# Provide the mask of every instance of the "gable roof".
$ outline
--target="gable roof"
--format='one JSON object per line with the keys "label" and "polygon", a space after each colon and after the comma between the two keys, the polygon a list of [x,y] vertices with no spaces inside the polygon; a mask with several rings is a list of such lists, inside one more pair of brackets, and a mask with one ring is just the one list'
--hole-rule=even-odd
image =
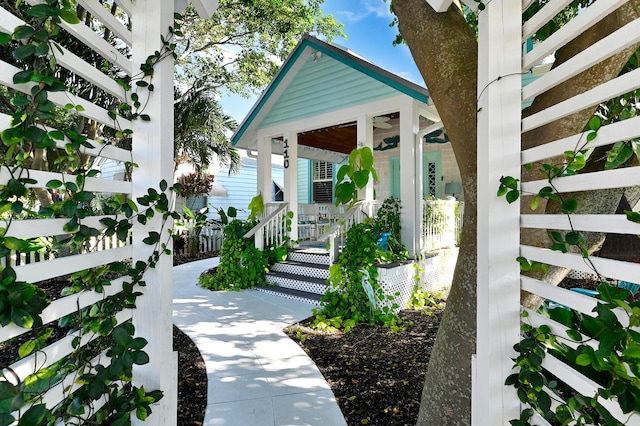
{"label": "gable roof", "polygon": [[258,129],[360,104],[403,94],[426,104],[428,97],[427,89],[402,78],[375,65],[346,50],[329,44],[309,35],[305,35],[291,53],[267,88],[263,92],[260,97],[231,138],[232,144],[241,148],[251,147]]}

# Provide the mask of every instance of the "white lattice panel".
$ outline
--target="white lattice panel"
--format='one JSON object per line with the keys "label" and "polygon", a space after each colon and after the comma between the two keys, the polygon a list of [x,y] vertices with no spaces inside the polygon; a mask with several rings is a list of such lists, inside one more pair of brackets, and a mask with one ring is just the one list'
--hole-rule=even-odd
{"label": "white lattice panel", "polygon": [[[409,263],[390,268],[378,268],[378,284],[383,291],[385,296],[394,296],[393,300],[385,300],[380,302],[381,307],[390,307],[395,314],[405,308],[410,298],[416,283],[414,278],[417,272],[416,268],[414,263]],[[395,304],[399,306],[395,309],[391,306]]]}
{"label": "white lattice panel", "polygon": [[288,259],[293,261],[305,263],[310,263],[322,265],[329,265],[329,257],[326,251],[327,250],[313,249],[302,251],[291,251],[288,255]]}
{"label": "white lattice panel", "polygon": [[314,278],[327,280],[329,277],[329,272],[328,268],[308,266],[304,264],[287,262],[283,262],[274,264],[271,269],[274,272],[279,272],[291,274],[301,275]]}
{"label": "white lattice panel", "polygon": [[298,279],[275,275],[271,274],[267,274],[266,281],[269,283],[275,284],[281,287],[312,293],[319,294],[324,294],[327,286],[324,284],[313,282],[305,281],[302,279]]}

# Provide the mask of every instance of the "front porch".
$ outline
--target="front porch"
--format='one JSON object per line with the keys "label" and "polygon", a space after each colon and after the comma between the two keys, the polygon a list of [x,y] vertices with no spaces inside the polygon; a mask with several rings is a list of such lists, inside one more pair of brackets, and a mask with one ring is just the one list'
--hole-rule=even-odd
{"label": "front porch", "polygon": [[[348,159],[349,153],[359,147],[369,147],[374,153],[374,166],[378,171],[379,182],[371,182],[359,195],[360,200],[373,206],[390,196],[400,199],[401,242],[414,257],[433,247],[426,246],[424,241],[423,198],[446,196],[446,188],[459,188],[460,175],[449,143],[435,108],[430,104],[427,90],[375,66],[350,52],[325,43],[312,37],[304,37],[231,139],[235,147],[247,149],[258,158],[258,193],[271,194],[271,155],[281,155],[284,168],[284,201],[295,215],[288,235],[292,241],[314,239],[327,240],[321,235],[330,228],[342,212],[333,207],[334,196],[332,190],[338,168]],[[453,191],[448,195],[463,198],[463,193]]]}

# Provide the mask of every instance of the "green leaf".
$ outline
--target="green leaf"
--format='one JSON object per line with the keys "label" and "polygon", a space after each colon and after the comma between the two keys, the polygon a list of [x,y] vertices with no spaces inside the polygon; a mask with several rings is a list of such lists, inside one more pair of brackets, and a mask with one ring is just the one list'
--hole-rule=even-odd
{"label": "green leaf", "polygon": [[0,381],[0,400],[3,400],[12,398],[18,393],[18,389],[15,386],[8,382],[3,380],[4,381]]}
{"label": "green leaf", "polygon": [[70,24],[76,24],[80,23],[80,21],[76,14],[68,10],[61,10],[60,13],[60,17],[66,22]]}
{"label": "green leaf", "polygon": [[7,44],[12,40],[11,35],[3,32],[0,32],[0,45]]}
{"label": "green leaf", "polygon": [[372,168],[374,162],[373,151],[368,147],[364,147],[359,150],[360,158],[360,164],[362,169],[369,170]]}
{"label": "green leaf", "polygon": [[57,7],[51,6],[47,4],[37,4],[27,9],[26,14],[37,18],[45,19],[51,17],[55,17],[59,16],[61,11]]}
{"label": "green leaf", "polygon": [[566,332],[569,337],[575,341],[580,341],[582,340],[582,336],[580,332],[576,330],[572,329],[568,329]]}
{"label": "green leaf", "polygon": [[38,425],[42,424],[47,416],[48,412],[45,404],[38,404],[30,407],[22,416],[18,424],[20,426],[29,426]]}
{"label": "green leaf", "polygon": [[576,231],[572,231],[568,233],[567,233],[565,239],[566,237],[566,242],[570,245],[576,245],[584,240],[580,232]]}
{"label": "green leaf", "polygon": [[13,53],[15,59],[20,60],[22,60],[28,58],[33,55],[34,55],[36,48],[36,46],[31,44],[26,44],[28,45],[23,45],[18,47]]}
{"label": "green leaf", "polygon": [[13,34],[14,38],[18,40],[27,39],[31,38],[35,33],[35,29],[32,27],[28,25],[24,25],[22,26],[16,27]]}
{"label": "green leaf", "polygon": [[626,210],[623,212],[626,214],[627,218],[627,220],[632,221],[630,222],[640,223],[640,213],[632,211]]}
{"label": "green leaf", "polygon": [[518,200],[520,195],[519,191],[514,189],[514,190],[509,191],[506,195],[506,199],[509,204],[510,204]]}
{"label": "green leaf", "polygon": [[136,409],[136,415],[137,419],[142,420],[146,420],[148,413],[146,408],[142,406],[138,406]]}
{"label": "green leaf", "polygon": [[535,210],[539,207],[540,199],[539,195],[536,194],[533,198],[531,202],[531,207],[530,205],[531,210]]}
{"label": "green leaf", "polygon": [[358,170],[360,171],[355,171],[353,175],[353,181],[358,188],[363,189],[367,184],[369,180],[369,174],[368,170]]}
{"label": "green leaf", "polygon": [[341,183],[347,175],[350,169],[348,165],[344,164],[346,165],[342,165],[339,169],[336,177],[336,181],[337,183]]}
{"label": "green leaf", "polygon": [[143,240],[144,243],[148,245],[152,245],[158,242],[160,238],[160,234],[157,232],[153,231],[149,233],[149,236],[144,239]]}
{"label": "green leaf", "polygon": [[634,153],[632,148],[629,143],[623,142],[617,142],[610,151],[605,164],[605,170],[610,170],[615,169],[619,167],[632,157]]}
{"label": "green leaf", "polygon": [[55,189],[61,187],[63,184],[63,182],[54,178],[46,183],[46,187],[51,189]]}
{"label": "green leaf", "polygon": [[597,116],[594,115],[590,120],[588,124],[590,130],[595,131],[597,131],[601,126],[601,119]]}
{"label": "green leaf", "polygon": [[19,128],[11,128],[5,129],[2,133],[2,139],[5,145],[14,145],[18,144],[22,142],[24,138],[24,131]]}
{"label": "green leaf", "polygon": [[637,346],[632,346],[627,348],[623,353],[624,358],[627,362],[631,361],[635,363],[636,363],[640,362],[640,346],[635,345]]}
{"label": "green leaf", "polygon": [[95,194],[91,192],[87,191],[82,191],[75,194],[74,194],[73,198],[75,201],[82,202],[89,202],[95,198]]}
{"label": "green leaf", "polygon": [[[14,84],[20,84],[27,83],[31,81],[34,75],[34,70],[24,70],[26,71],[21,71],[13,75],[13,80]],[[19,106],[23,106],[28,104],[28,98],[20,96],[20,101],[24,105],[18,105],[15,101],[13,105]]]}
{"label": "green leaf", "polygon": [[563,213],[571,213],[575,212],[578,208],[578,204],[577,200],[573,198],[569,198],[569,199],[564,200],[561,205],[561,209]]}
{"label": "green leaf", "polygon": [[35,350],[36,344],[36,340],[34,339],[30,339],[22,344],[19,348],[18,353],[20,358],[24,358],[25,357]]}
{"label": "green leaf", "polygon": [[44,57],[48,55],[49,51],[49,45],[46,43],[42,43],[38,45],[37,44],[35,51],[35,56],[40,57]]}

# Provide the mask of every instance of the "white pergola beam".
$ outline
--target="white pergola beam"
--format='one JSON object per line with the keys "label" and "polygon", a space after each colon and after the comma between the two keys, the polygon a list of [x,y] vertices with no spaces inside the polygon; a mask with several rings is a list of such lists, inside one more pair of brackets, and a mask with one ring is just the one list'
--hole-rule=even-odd
{"label": "white pergola beam", "polygon": [[[441,13],[446,12],[454,1],[455,0],[426,0],[429,5],[437,12]],[[472,0],[461,0],[465,5],[474,11],[478,9],[478,3]],[[459,5],[458,1],[455,2]]]}
{"label": "white pergola beam", "polygon": [[201,17],[205,19],[209,19],[217,9],[219,5],[218,0],[191,0],[193,6]]}

